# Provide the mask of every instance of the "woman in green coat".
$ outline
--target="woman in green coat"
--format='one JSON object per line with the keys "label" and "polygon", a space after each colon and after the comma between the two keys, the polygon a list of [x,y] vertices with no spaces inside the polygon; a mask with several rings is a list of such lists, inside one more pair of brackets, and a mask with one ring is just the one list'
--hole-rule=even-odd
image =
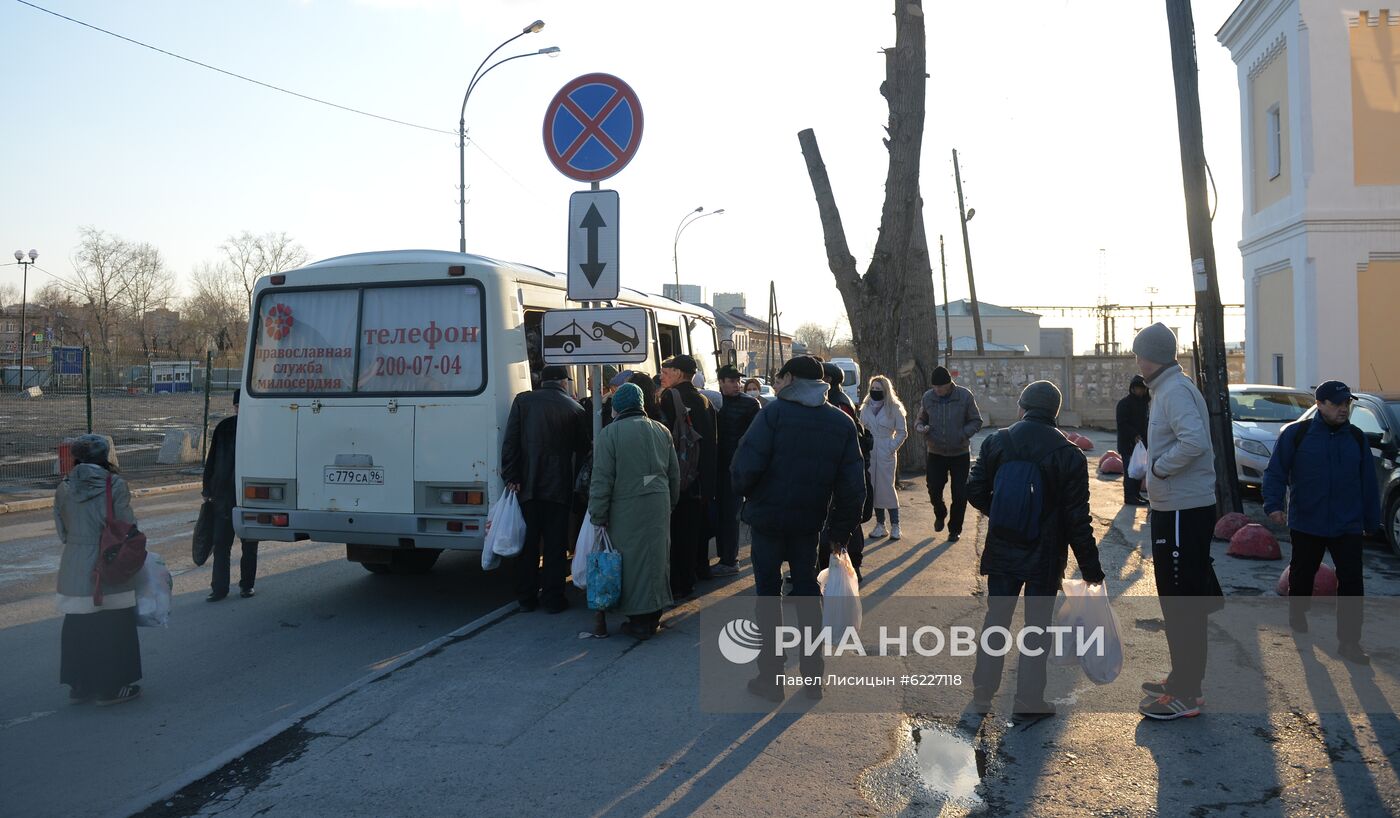
{"label": "woman in green coat", "polygon": [[621,631],[644,641],[656,632],[662,611],[672,600],[670,590],[669,539],[671,511],[679,499],[680,487],[677,457],[670,433],[663,424],[649,419],[644,413],[642,391],[633,383],[623,384],[611,399],[615,420],[603,429],[594,447],[589,509],[592,522],[605,529],[613,545],[622,555],[621,597],[615,611],[629,616]]}

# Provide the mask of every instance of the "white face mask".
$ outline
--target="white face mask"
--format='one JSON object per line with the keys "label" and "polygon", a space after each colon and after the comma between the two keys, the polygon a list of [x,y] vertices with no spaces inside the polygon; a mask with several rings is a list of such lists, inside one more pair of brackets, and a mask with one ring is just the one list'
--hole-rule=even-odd
{"label": "white face mask", "polygon": [[747,390],[747,394],[751,396],[757,397],[761,395],[761,390]]}

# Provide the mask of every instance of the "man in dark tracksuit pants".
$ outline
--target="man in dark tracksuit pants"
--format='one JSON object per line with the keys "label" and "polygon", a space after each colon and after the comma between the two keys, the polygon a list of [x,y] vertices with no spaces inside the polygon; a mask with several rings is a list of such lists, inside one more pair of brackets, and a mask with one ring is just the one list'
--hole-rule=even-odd
{"label": "man in dark tracksuit pants", "polygon": [[[230,585],[232,543],[235,535],[232,519],[232,510],[237,504],[238,497],[235,474],[237,415],[241,390],[235,390],[232,396],[234,415],[222,420],[214,430],[204,466],[202,492],[204,498],[213,501],[215,513],[213,557],[211,588],[207,601],[216,602],[227,597]],[[239,585],[241,598],[253,597],[256,577],[259,540],[241,540],[241,551]]]}
{"label": "man in dark tracksuit pants", "polygon": [[690,486],[683,485],[680,499],[672,511],[670,557],[672,597],[678,604],[693,594],[697,580],[712,579],[708,554],[709,532],[709,509],[718,494],[716,469],[718,454],[717,414],[712,404],[692,383],[698,367],[691,355],[675,355],[662,364],[661,381],[664,388],[659,401],[663,422],[672,433],[674,439],[689,425],[700,435],[698,473]]}
{"label": "man in dark tracksuit pants", "polygon": [[[759,413],[735,453],[731,468],[732,488],[746,499],[741,516],[752,528],[751,556],[757,596],[756,615],[763,643],[758,661],[759,674],[748,685],[749,692],[777,703],[783,700],[783,656],[776,651],[776,630],[782,623],[782,564],[786,561],[792,576],[792,592],[801,628],[814,632],[821,627],[822,615],[816,568],[819,533],[824,529],[831,533],[831,546],[839,553],[846,547],[841,534],[856,528],[865,497],[864,464],[853,422],[827,400],[821,364],[811,356],[797,356],[785,363],[774,382],[779,396]],[[821,677],[825,659],[803,652],[799,660],[803,678]],[[821,687],[804,685],[804,695],[811,699],[822,698]]]}
{"label": "man in dark tracksuit pants", "polygon": [[1316,388],[1317,414],[1311,419],[1297,422],[1283,429],[1263,479],[1264,509],[1276,524],[1287,524],[1291,531],[1292,551],[1290,566],[1290,623],[1294,632],[1308,632],[1307,613],[1318,568],[1325,552],[1332,555],[1338,581],[1338,621],[1339,654],[1348,661],[1369,666],[1370,658],[1360,646],[1363,612],[1362,537],[1380,527],[1379,493],[1370,444],[1362,432],[1348,421],[1353,397],[1348,386],[1339,381],[1328,381]]}
{"label": "man in dark tracksuit pants", "polygon": [[[563,612],[569,605],[564,593],[564,579],[568,572],[566,553],[570,531],[569,518],[577,470],[590,446],[591,418],[568,393],[570,377],[566,366],[545,366],[541,373],[541,387],[515,396],[502,443],[501,474],[509,489],[516,492],[526,526],[525,545],[517,558],[516,594],[520,610],[533,611],[543,604],[549,613]],[[539,566],[543,556],[543,576]]]}
{"label": "man in dark tracksuit pants", "polygon": [[[1131,380],[1129,394],[1120,400],[1116,407],[1116,429],[1118,450],[1125,465],[1129,462],[1138,443],[1146,444],[1150,402],[1149,391],[1142,375],[1135,375]],[[1129,477],[1125,470],[1123,479],[1124,503],[1128,505],[1147,505],[1147,501],[1141,495],[1142,480]]]}
{"label": "man in dark tracksuit pants", "polygon": [[[966,486],[970,468],[970,441],[984,424],[971,390],[954,383],[948,370],[941,365],[934,370],[931,380],[932,388],[923,395],[915,430],[925,436],[927,455],[926,479],[930,499],[935,511],[935,532],[942,532],[946,519],[950,542],[958,542],[962,530],[967,503]],[[944,503],[942,491],[951,478],[951,507]]]}
{"label": "man in dark tracksuit pants", "polygon": [[723,403],[717,414],[718,437],[717,458],[717,507],[716,546],[718,561],[711,570],[715,576],[730,576],[738,573],[739,528],[742,499],[733,489],[729,468],[739,443],[762,408],[758,400],[742,393],[740,384],[742,375],[737,368],[727,364],[719,369],[718,378]]}
{"label": "man in dark tracksuit pants", "polygon": [[1177,339],[1170,329],[1158,322],[1141,331],[1132,344],[1140,370],[1153,396],[1147,443],[1149,455],[1148,491],[1154,577],[1162,608],[1172,667],[1166,680],[1145,682],[1142,687],[1147,696],[1140,705],[1140,712],[1151,719],[1166,720],[1199,715],[1207,655],[1207,620],[1213,601],[1202,598],[1219,596],[1219,586],[1213,571],[1210,549],[1216,517],[1216,479],[1207,407],[1201,394],[1176,361]]}

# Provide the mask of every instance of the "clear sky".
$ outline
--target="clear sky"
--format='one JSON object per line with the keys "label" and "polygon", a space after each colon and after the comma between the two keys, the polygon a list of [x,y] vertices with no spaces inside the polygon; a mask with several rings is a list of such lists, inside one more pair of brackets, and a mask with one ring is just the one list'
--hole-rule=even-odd
{"label": "clear sky", "polygon": [[[515,60],[480,83],[469,105],[467,229],[469,251],[555,269],[565,266],[567,196],[582,187],[550,166],[540,140],[544,107],[566,81],[594,70],[618,75],[635,88],[645,113],[645,134],[636,160],[603,185],[620,191],[622,283],[654,292],[672,278],[672,240],[678,221],[698,205],[728,211],[687,229],[679,253],[682,282],[749,294],[749,312],[766,313],[768,280],[776,281],[786,329],[810,319],[830,324],[841,314],[796,133],[816,129],[852,247],[863,271],[876,239],[885,170],[882,47],[894,45],[892,4],[881,0],[718,0],[687,4],[609,0],[36,0],[41,6],[225,69],[352,107],[452,132],[468,77],[490,49],[539,17],[547,26],[502,50],[501,56],[558,45],[561,55]],[[40,268],[67,274],[79,226],[88,225],[158,246],[181,279],[235,231],[287,231],[317,259],[364,250],[457,247],[456,137],[395,125],[296,99],[152,52],[7,0],[1,0],[0,248],[38,248]],[[1165,3],[1112,0],[1007,0],[995,3],[926,1],[929,85],[922,181],[929,235],[947,234],[951,298],[967,295],[950,151],[960,151],[979,297],[1005,305],[1135,303],[1192,301]],[[1206,151],[1220,192],[1215,237],[1223,300],[1241,302],[1239,97],[1234,65],[1214,37],[1236,0],[1196,0],[1195,9]],[[0,282],[20,283],[14,264],[0,267]]]}

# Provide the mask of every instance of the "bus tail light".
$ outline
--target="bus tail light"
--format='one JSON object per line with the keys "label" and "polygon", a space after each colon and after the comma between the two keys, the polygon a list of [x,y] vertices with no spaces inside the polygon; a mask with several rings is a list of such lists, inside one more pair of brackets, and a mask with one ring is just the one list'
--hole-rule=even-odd
{"label": "bus tail light", "polygon": [[246,523],[254,523],[260,525],[269,525],[277,527],[287,527],[289,524],[289,515],[284,513],[244,513],[243,520]]}
{"label": "bus tail light", "polygon": [[283,487],[279,486],[255,485],[246,485],[244,491],[244,495],[245,499],[254,500],[262,500],[276,502],[282,501],[284,497],[284,492]]}
{"label": "bus tail light", "polygon": [[439,502],[444,505],[467,505],[478,506],[484,504],[484,492],[477,490],[444,490],[439,493]]}

